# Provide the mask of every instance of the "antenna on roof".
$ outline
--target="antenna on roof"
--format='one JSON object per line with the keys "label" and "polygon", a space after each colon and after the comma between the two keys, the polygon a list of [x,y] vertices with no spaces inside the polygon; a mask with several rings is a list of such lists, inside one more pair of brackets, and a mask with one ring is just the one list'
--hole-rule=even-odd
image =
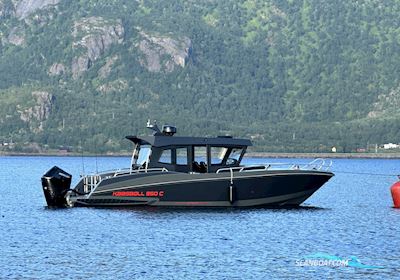
{"label": "antenna on roof", "polygon": [[147,128],[148,128],[154,131],[153,134],[153,136],[160,135],[162,135],[162,133],[158,127],[155,119],[153,122],[153,124],[152,124],[150,119],[148,119],[147,124]]}

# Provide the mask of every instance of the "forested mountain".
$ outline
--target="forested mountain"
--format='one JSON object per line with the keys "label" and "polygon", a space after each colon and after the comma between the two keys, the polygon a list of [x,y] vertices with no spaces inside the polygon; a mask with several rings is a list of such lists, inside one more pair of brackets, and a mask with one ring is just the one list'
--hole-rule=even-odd
{"label": "forested mountain", "polygon": [[240,137],[251,137],[255,144],[268,151],[326,151],[335,145],[341,151],[351,151],[374,143],[400,142],[400,0],[331,1],[309,0],[197,0],[193,1],[95,0],[76,1],[56,0],[0,0],[0,143],[15,143],[12,149],[21,150],[68,147],[76,151],[82,150],[96,152],[117,151],[128,148],[130,144],[122,139],[126,134],[147,133],[144,127],[147,119],[157,119],[159,123],[176,124],[179,135],[215,135],[228,134]]}

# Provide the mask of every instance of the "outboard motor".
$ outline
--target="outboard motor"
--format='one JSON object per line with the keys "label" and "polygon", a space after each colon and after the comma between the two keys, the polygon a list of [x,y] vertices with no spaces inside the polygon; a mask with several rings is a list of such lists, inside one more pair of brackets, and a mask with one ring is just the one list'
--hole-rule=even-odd
{"label": "outboard motor", "polygon": [[42,183],[43,190],[46,200],[48,207],[67,207],[67,202],[65,196],[68,191],[70,187],[72,176],[55,165],[54,167],[44,174],[41,179]]}

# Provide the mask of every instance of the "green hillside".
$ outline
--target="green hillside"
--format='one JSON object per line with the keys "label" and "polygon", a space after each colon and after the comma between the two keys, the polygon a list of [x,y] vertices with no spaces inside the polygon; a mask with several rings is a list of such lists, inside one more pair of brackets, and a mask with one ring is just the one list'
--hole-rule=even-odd
{"label": "green hillside", "polygon": [[16,143],[6,148],[22,151],[68,148],[74,151],[115,152],[131,147],[128,141],[122,140],[125,135],[147,132],[144,127],[148,118],[177,125],[179,135],[214,135],[229,134],[240,137],[252,138],[259,149],[267,151],[329,151],[333,145],[340,151],[348,152],[371,145],[400,141],[400,0],[367,0],[363,1],[269,0],[128,1],[0,0],[0,143]]}

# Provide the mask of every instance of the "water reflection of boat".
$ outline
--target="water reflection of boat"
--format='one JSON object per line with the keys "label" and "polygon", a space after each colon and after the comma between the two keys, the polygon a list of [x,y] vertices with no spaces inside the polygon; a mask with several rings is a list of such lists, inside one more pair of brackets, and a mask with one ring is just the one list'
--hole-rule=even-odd
{"label": "water reflection of boat", "polygon": [[308,198],[333,176],[324,160],[318,159],[307,164],[297,165],[268,164],[245,166],[240,164],[247,148],[252,145],[250,140],[233,138],[225,136],[212,138],[200,137],[181,137],[173,136],[176,132],[176,128],[172,126],[166,126],[160,131],[156,124],[148,123],[148,127],[154,131],[152,136],[126,136],[135,144],[130,167],[126,169],[121,169],[83,176],[74,188],[70,190],[71,175],[55,166],[42,176],[42,185],[48,206],[53,207],[76,206],[134,206],[138,205],[161,206],[241,207],[268,206],[295,206],[300,204]]}

